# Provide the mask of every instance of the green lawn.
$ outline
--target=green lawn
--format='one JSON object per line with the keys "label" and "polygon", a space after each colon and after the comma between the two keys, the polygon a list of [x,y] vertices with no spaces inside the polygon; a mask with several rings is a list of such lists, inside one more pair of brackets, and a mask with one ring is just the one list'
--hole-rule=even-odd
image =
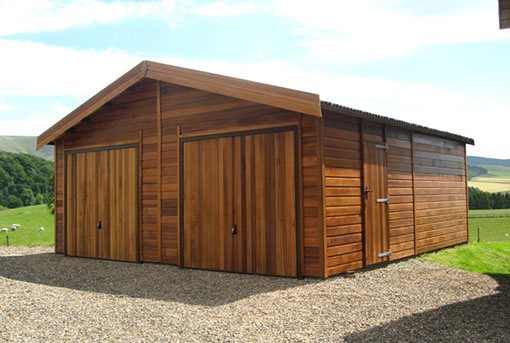
{"label": "green lawn", "polygon": [[480,242],[496,242],[501,241],[506,242],[510,242],[510,209],[502,209],[500,210],[470,210],[469,213],[470,242],[477,242],[477,228],[480,227]]}
{"label": "green lawn", "polygon": [[502,278],[510,280],[510,242],[483,242],[481,243],[472,243],[465,245],[444,249],[437,252],[422,255],[421,258],[425,260],[452,267],[492,276],[498,278]]}
{"label": "green lawn", "polygon": [[[10,245],[26,246],[47,245],[54,245],[54,216],[50,213],[45,205],[37,205],[12,209],[0,210],[0,228],[9,227],[8,237],[9,236]],[[6,233],[0,233],[0,246],[6,245]],[[22,227],[16,231],[11,231],[10,228],[13,223],[21,224]],[[39,232],[40,226],[45,228],[45,232]]]}

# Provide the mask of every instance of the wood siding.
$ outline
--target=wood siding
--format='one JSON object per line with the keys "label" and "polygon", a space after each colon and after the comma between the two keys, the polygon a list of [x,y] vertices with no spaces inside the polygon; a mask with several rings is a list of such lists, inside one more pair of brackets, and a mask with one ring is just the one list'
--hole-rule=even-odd
{"label": "wood siding", "polygon": [[389,206],[389,223],[390,249],[392,253],[391,260],[394,260],[414,255],[415,254],[414,247],[414,207],[413,184],[413,170],[411,140],[411,135],[409,131],[402,130],[394,128],[386,128],[386,142],[388,146],[388,192],[391,200]]}
{"label": "wood siding", "polygon": [[64,146],[63,141],[58,141],[55,145],[55,156],[54,160],[55,166],[54,173],[54,191],[55,201],[54,205],[55,211],[55,253],[65,253],[64,230],[65,228],[64,217],[64,177],[65,168],[64,163]]}
{"label": "wood siding", "polygon": [[363,135],[360,134],[361,122],[346,115],[324,111],[324,134],[323,138],[324,150],[324,210],[327,276],[362,267],[365,253],[363,247],[363,230],[362,165],[363,155],[361,149],[362,142],[386,142],[388,147],[387,160],[387,181],[390,203],[388,207],[389,247],[392,253],[391,261],[467,241],[467,190],[465,174],[465,144],[449,140],[411,132],[403,129],[371,123],[366,119],[363,128]]}
{"label": "wood siding", "polygon": [[181,265],[179,246],[181,241],[179,218],[181,198],[179,169],[180,163],[179,141],[183,139],[199,136],[290,126],[298,127],[298,147],[295,157],[299,163],[298,181],[298,197],[301,229],[300,244],[301,271],[303,276],[327,277],[364,266],[363,150],[363,142],[386,142],[389,148],[387,154],[387,188],[391,202],[388,207],[389,246],[393,260],[467,241],[467,207],[465,165],[465,144],[372,122],[326,109],[320,118],[235,98],[149,79],[145,79],[134,85],[73,127],[56,141],[55,158],[55,251],[65,253],[64,212],[65,171],[64,154],[68,150],[124,144],[139,144],[140,234],[140,261]]}
{"label": "wood siding", "polygon": [[362,172],[360,127],[358,121],[328,113],[324,113],[324,183],[326,246],[326,263],[328,276],[363,267],[362,212],[362,203],[361,182]]}
{"label": "wood siding", "polygon": [[468,238],[468,221],[467,216],[465,160],[465,148],[464,144],[420,134],[413,134],[413,143],[415,179],[416,247],[416,253],[421,253],[460,243],[466,242]]}

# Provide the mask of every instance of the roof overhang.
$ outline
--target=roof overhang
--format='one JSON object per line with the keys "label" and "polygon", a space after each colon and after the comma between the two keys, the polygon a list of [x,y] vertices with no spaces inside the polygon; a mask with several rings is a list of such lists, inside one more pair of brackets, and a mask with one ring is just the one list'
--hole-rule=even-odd
{"label": "roof overhang", "polygon": [[447,139],[467,144],[474,145],[474,139],[440,130],[434,129],[419,125],[388,117],[366,112],[343,106],[328,102],[323,101],[321,104],[322,109],[362,119],[366,119],[371,121],[406,129],[411,131]]}
{"label": "roof overhang", "polygon": [[266,84],[205,72],[148,61],[143,61],[125,74],[92,97],[40,135],[37,139],[37,149],[56,140],[68,130],[134,85],[145,78],[152,79],[223,95],[310,115],[320,117],[321,109],[319,95]]}

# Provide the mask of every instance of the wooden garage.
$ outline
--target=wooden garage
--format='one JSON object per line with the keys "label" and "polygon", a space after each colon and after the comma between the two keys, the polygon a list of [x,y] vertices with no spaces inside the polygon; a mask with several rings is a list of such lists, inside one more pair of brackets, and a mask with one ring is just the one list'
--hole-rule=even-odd
{"label": "wooden garage", "polygon": [[68,255],[126,261],[165,263],[193,268],[296,277],[306,276],[325,277],[465,242],[468,238],[466,155],[465,144],[474,144],[473,139],[320,101],[319,95],[146,61],[144,61],[94,96],[38,137],[38,149],[47,144],[55,144],[55,164],[56,252]]}

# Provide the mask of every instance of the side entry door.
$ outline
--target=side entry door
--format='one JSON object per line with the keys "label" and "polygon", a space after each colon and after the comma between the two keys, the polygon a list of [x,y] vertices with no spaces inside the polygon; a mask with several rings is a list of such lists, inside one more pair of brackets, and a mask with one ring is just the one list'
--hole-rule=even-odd
{"label": "side entry door", "polygon": [[365,224],[365,264],[370,265],[388,261],[391,254],[389,247],[388,205],[390,200],[388,196],[387,177],[387,145],[383,143],[378,144],[370,142],[365,142],[363,146],[363,156],[364,160],[363,165],[364,184]]}

